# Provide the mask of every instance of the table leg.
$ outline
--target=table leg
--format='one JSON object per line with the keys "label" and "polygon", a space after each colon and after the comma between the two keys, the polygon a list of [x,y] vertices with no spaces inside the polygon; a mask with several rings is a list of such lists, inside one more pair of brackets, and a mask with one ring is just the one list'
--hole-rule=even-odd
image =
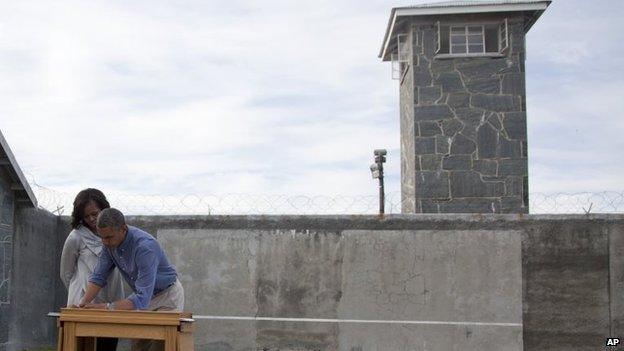
{"label": "table leg", "polygon": [[177,351],[177,326],[167,326],[165,332],[165,340],[164,351]]}
{"label": "table leg", "polygon": [[65,322],[63,329],[63,351],[77,351],[77,339],[75,333],[76,326],[75,322]]}
{"label": "table leg", "polygon": [[178,344],[177,351],[194,351],[194,344],[193,335],[189,333],[179,333],[178,336]]}
{"label": "table leg", "polygon": [[63,328],[62,324],[59,323],[58,329],[57,344],[57,351],[63,351],[63,339],[64,337],[63,332]]}

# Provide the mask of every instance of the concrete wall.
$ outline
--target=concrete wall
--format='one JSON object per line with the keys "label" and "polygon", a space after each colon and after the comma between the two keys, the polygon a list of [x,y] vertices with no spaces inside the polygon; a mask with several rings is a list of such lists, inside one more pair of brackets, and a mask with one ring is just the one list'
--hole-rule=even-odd
{"label": "concrete wall", "polygon": [[624,335],[624,228],[621,226],[611,226],[604,234],[608,236],[609,250],[609,292],[611,323],[611,335],[615,336],[620,335]]}
{"label": "concrete wall", "polygon": [[624,225],[621,218],[616,222],[578,218],[575,219],[552,221],[528,227],[523,235],[524,307],[524,342],[527,350],[587,350],[600,349],[608,335],[619,337],[623,336],[624,304]]}
{"label": "concrete wall", "polygon": [[3,350],[8,342],[9,334],[9,314],[11,303],[10,293],[11,281],[12,256],[14,221],[14,199],[13,192],[10,188],[10,176],[2,169],[0,169],[0,350]]}
{"label": "concrete wall", "polygon": [[621,335],[624,316],[624,303],[620,288],[623,284],[624,216],[513,216],[423,215],[389,217],[384,220],[368,217],[132,217],[131,222],[156,234],[171,259],[178,267],[186,292],[188,310],[200,315],[215,315],[347,319],[457,321],[523,323],[523,327],[508,326],[308,323],[269,321],[199,321],[196,341],[200,349],[215,350],[276,349],[285,350],[359,350],[392,349],[439,350],[594,350],[604,344],[604,337]]}
{"label": "concrete wall", "polygon": [[[198,314],[304,318],[460,321],[522,323],[521,290],[521,253],[520,236],[511,232],[473,231],[400,231],[348,230],[339,232],[320,230],[158,230],[158,238],[180,270],[182,282],[188,290],[188,308]],[[250,327],[239,324],[234,327],[220,323],[200,323],[197,341],[201,349],[228,344],[235,349],[292,349],[302,347],[309,350],[402,349],[410,345],[429,345],[428,350],[449,350],[449,346],[463,344],[463,350],[521,350],[521,327],[497,327],[489,328],[454,326],[408,326],[410,337],[393,336],[396,325],[327,324],[267,322]]]}
{"label": "concrete wall", "polygon": [[59,277],[59,263],[63,240],[69,231],[60,218],[44,210],[17,207],[15,214],[15,232],[13,240],[13,262],[11,282],[11,307],[9,315],[9,342],[6,346],[6,350],[30,350],[45,346],[55,345],[56,335],[56,324],[54,319],[46,317],[47,312],[59,310],[60,306],[64,304],[63,297],[64,289]]}
{"label": "concrete wall", "polygon": [[[371,216],[274,216],[130,217],[128,221],[156,235],[177,268],[186,290],[187,309],[198,315],[215,315],[339,319],[414,321],[480,322],[486,325],[386,324],[267,321],[220,321],[198,320],[197,349],[206,350],[462,350],[589,350],[600,349],[606,337],[624,335],[624,219],[622,215],[567,216],[464,215],[420,215],[416,216],[391,216],[381,219]],[[55,345],[55,323],[44,314],[57,310],[65,302],[65,291],[58,277],[58,260],[64,239],[69,231],[68,219],[56,217],[45,211],[19,208],[15,211],[9,339],[2,349],[19,350]],[[510,323],[506,325],[492,325],[487,323]]]}
{"label": "concrete wall", "polygon": [[[411,48],[411,60],[407,74],[410,79],[405,79],[400,88],[402,164],[402,187],[403,213],[528,213],[528,184],[524,52],[524,20],[521,15],[509,14],[478,14],[480,15],[424,16],[404,21],[401,32],[408,34]],[[436,54],[438,33],[436,24],[439,20],[443,25],[462,24],[501,23],[508,18],[510,36],[509,49],[500,57],[443,58]]]}

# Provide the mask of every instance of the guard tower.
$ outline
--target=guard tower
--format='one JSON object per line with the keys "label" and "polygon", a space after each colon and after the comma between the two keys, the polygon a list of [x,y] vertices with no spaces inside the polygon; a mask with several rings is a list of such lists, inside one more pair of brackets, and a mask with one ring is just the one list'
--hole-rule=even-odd
{"label": "guard tower", "polygon": [[541,0],[493,0],[489,1],[454,1],[419,5],[392,9],[379,57],[384,61],[392,61],[392,77],[400,82],[401,177],[402,213],[528,213],[529,200],[528,196],[527,137],[525,81],[525,35],[552,1]]}

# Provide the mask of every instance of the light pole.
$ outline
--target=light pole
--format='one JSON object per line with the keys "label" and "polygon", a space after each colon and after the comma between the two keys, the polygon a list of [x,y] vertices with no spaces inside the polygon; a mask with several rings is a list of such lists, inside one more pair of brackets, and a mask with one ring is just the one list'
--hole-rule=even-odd
{"label": "light pole", "polygon": [[384,176],[383,165],[386,161],[386,157],[387,151],[384,149],[375,149],[374,152],[375,159],[375,163],[370,166],[370,171],[371,169],[373,179],[379,179],[379,214],[382,215],[385,213],[385,201],[384,180]]}

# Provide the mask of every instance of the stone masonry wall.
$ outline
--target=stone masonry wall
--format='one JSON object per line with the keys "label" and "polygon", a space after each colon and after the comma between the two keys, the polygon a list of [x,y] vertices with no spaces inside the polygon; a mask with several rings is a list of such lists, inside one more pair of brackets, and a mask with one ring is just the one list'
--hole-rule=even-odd
{"label": "stone masonry wall", "polygon": [[[414,23],[411,31],[418,37],[414,42],[412,62],[413,99],[402,93],[402,110],[413,105],[414,121],[414,169],[409,169],[402,179],[410,179],[414,173],[415,207],[405,206],[404,213],[528,213],[528,181],[526,115],[524,73],[524,34],[522,18],[509,17],[509,48],[504,57],[436,58],[437,29],[434,18],[428,23]],[[410,181],[402,185],[404,195],[409,197]],[[454,17],[454,21],[480,21],[474,17],[461,19]],[[402,121],[401,127],[412,128],[408,121]],[[402,138],[410,138],[410,130],[402,133]],[[409,142],[402,140],[402,145],[409,146]],[[496,20],[503,20],[504,16],[498,16]],[[483,20],[493,20],[490,15]],[[407,161],[403,167],[411,167]]]}

